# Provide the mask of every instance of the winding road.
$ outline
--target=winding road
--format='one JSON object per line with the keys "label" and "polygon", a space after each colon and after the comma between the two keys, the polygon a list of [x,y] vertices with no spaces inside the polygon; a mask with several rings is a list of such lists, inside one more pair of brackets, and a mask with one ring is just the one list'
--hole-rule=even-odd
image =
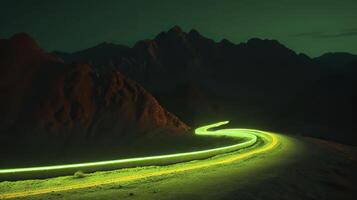
{"label": "winding road", "polygon": [[[154,177],[186,172],[193,170],[203,169],[218,165],[225,165],[245,159],[271,151],[279,145],[279,137],[275,134],[268,132],[250,129],[230,129],[208,130],[229,123],[228,121],[224,121],[200,127],[195,130],[195,134],[200,135],[220,137],[223,136],[242,139],[244,141],[233,145],[205,150],[182,153],[126,159],[62,165],[37,167],[6,169],[0,169],[0,180],[20,180],[22,181],[0,182],[0,199],[20,198],[49,193],[88,188],[119,183],[134,181]],[[63,176],[70,175],[79,170],[87,173],[92,172],[96,172],[87,175],[83,178],[76,179],[71,176]],[[26,179],[35,179],[37,178],[48,178],[40,180],[23,180]]]}

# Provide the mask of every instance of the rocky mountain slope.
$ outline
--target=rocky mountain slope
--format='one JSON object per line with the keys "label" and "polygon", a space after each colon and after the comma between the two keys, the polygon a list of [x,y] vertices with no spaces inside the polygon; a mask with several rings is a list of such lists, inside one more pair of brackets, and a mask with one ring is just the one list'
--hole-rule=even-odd
{"label": "rocky mountain slope", "polygon": [[[302,54],[296,53],[275,40],[251,39],[245,43],[235,44],[227,40],[216,42],[203,36],[196,30],[185,32],[177,26],[166,32],[160,33],[153,39],[139,41],[131,48],[126,46],[106,43],[84,50],[70,54],[60,53],[54,53],[69,63],[76,61],[92,63],[96,72],[100,74],[113,69],[119,69],[128,76],[145,86],[163,105],[183,119],[187,119],[189,124],[196,125],[218,119],[231,119],[241,126],[275,130],[285,132],[312,135],[349,143],[355,139],[356,125],[352,119],[356,112],[354,102],[356,98],[356,93],[353,85],[356,85],[356,66],[353,60],[357,60],[357,56],[341,54],[331,54],[314,59]],[[326,63],[335,62],[332,67]],[[343,134],[333,135],[337,132],[343,132]]]}
{"label": "rocky mountain slope", "polygon": [[93,67],[88,64],[71,63],[67,64],[60,59],[48,54],[41,50],[33,39],[25,33],[19,33],[8,39],[0,39],[0,88],[1,92],[0,103],[0,130],[2,141],[2,149],[7,146],[11,149],[19,145],[39,145],[43,143],[59,145],[65,143],[84,143],[88,141],[105,140],[112,141],[121,140],[125,137],[136,137],[141,135],[156,134],[177,135],[188,131],[189,127],[161,106],[153,96],[137,83],[127,78],[117,70],[108,70],[100,74],[94,72]]}

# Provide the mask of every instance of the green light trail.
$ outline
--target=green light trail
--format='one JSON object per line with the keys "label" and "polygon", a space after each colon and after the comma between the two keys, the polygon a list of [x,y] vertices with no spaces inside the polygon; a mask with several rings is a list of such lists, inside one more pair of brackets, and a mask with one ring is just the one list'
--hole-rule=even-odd
{"label": "green light trail", "polygon": [[206,150],[196,151],[184,153],[171,154],[167,155],[152,156],[136,158],[114,160],[94,162],[71,164],[48,166],[23,168],[5,169],[0,169],[0,180],[13,179],[36,178],[64,175],[70,175],[79,170],[86,172],[90,172],[114,169],[132,167],[154,165],[164,165],[200,159],[208,158],[220,154],[235,151],[252,145],[256,143],[257,139],[255,135],[248,132],[235,130],[229,131],[208,131],[208,129],[229,123],[228,120],[210,125],[197,128],[195,132],[198,135],[219,136],[223,136],[243,138],[247,138],[248,140],[244,142],[233,145],[217,148]]}
{"label": "green light trail", "polygon": [[[101,185],[132,181],[144,178],[158,176],[192,170],[224,164],[228,164],[236,161],[245,158],[271,150],[278,144],[278,137],[271,133],[257,130],[247,129],[223,129],[212,131],[207,129],[220,126],[229,122],[225,121],[197,128],[194,132],[198,135],[221,136],[226,136],[236,138],[246,138],[244,142],[233,145],[205,150],[174,154],[136,158],[96,162],[72,164],[51,166],[37,167],[6,169],[0,170],[0,176],[1,180],[21,179],[54,176],[69,174],[73,174],[73,172],[80,170],[87,172],[101,171],[113,169],[133,167],[157,165],[166,165],[176,163],[183,163],[194,160],[201,160],[197,162],[180,165],[169,165],[173,167],[168,169],[161,167],[154,171],[147,170],[148,172],[130,174],[129,176],[116,178],[114,177],[88,182],[84,180],[75,184],[62,185],[54,187],[44,188],[37,188],[33,190],[19,191],[6,194],[0,194],[0,199],[5,198],[23,197],[54,192],[86,188]],[[213,158],[206,161],[201,159],[209,158],[221,154],[225,154],[231,152],[238,152],[226,158]],[[258,140],[263,142],[261,145],[256,145]],[[242,149],[248,149],[243,152],[236,151]]]}

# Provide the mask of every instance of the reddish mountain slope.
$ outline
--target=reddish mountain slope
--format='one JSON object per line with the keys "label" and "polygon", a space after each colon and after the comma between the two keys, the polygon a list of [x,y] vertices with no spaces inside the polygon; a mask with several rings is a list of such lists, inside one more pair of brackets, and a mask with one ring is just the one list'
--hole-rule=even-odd
{"label": "reddish mountain slope", "polygon": [[112,140],[126,135],[167,134],[177,134],[187,132],[189,127],[163,108],[152,95],[135,82],[127,78],[117,71],[109,71],[99,75],[93,72],[90,66],[86,64],[66,64],[61,60],[44,52],[39,48],[34,40],[24,33],[15,35],[9,39],[0,39],[0,109],[1,113],[0,122],[0,130],[3,138],[20,140],[29,143],[40,140],[67,140],[105,139]]}

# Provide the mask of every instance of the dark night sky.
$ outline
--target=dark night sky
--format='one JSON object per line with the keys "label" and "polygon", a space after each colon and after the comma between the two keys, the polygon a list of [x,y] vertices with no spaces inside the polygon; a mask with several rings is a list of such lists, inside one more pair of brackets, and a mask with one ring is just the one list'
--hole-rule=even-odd
{"label": "dark night sky", "polygon": [[196,29],[204,35],[217,41],[226,38],[236,43],[243,42],[253,37],[276,39],[298,52],[304,52],[311,56],[316,56],[329,51],[342,51],[357,54],[357,0],[179,0],[103,0],[99,1],[89,0],[63,0],[59,1],[47,0],[1,0],[0,5],[0,38],[8,37],[17,32],[27,32],[39,41],[41,47],[49,51],[55,50],[72,51],[83,49],[105,41],[131,45],[137,40],[154,37],[157,33],[167,30],[177,24],[187,31],[193,28]]}

